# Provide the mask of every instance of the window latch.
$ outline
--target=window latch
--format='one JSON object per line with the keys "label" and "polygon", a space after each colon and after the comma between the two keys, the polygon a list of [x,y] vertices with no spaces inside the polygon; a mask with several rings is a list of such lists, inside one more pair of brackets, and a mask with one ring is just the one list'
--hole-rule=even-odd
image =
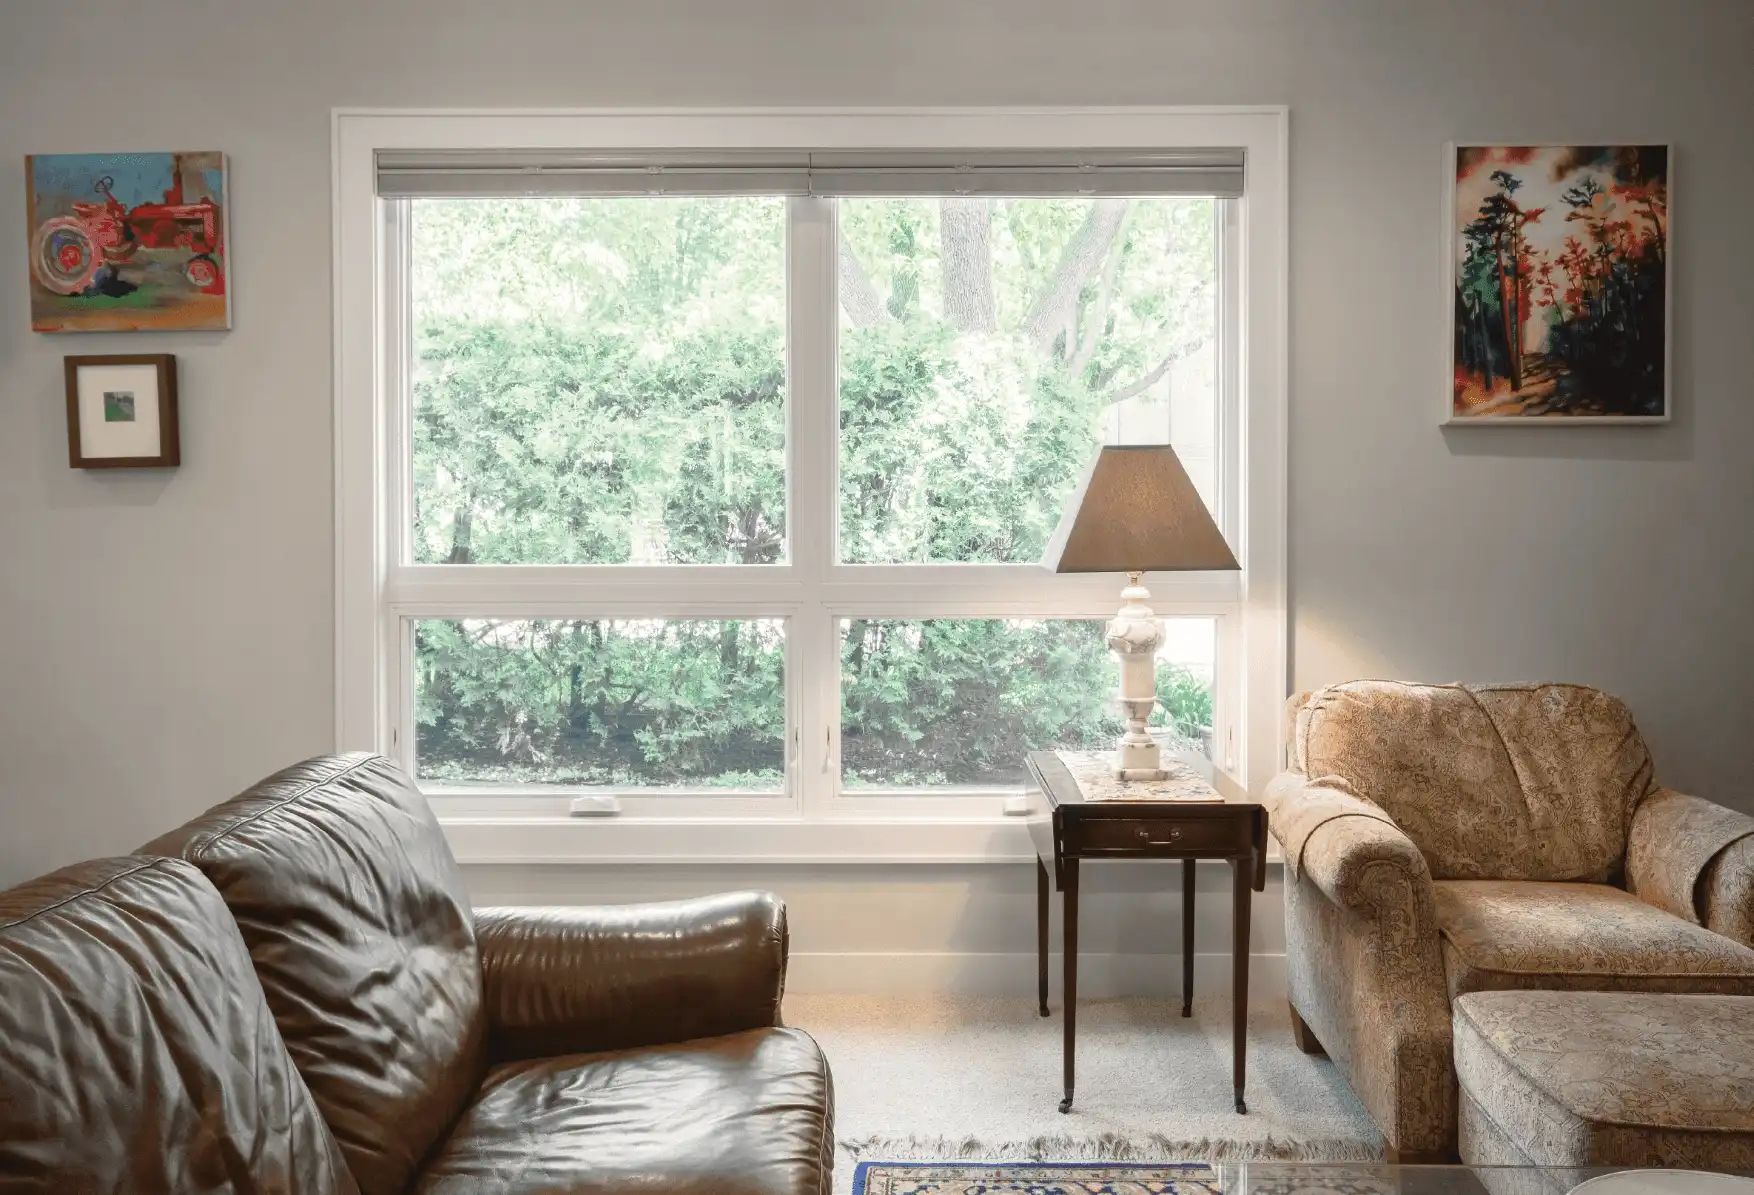
{"label": "window latch", "polygon": [[593,794],[576,796],[570,801],[569,816],[580,817],[612,816],[621,813],[621,807],[618,797],[612,794]]}

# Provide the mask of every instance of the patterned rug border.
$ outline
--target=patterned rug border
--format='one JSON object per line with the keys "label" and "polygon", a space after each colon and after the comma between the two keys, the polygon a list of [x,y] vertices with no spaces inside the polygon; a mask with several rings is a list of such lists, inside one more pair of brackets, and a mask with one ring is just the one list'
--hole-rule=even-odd
{"label": "patterned rug border", "polygon": [[1058,1135],[992,1142],[973,1137],[962,1138],[879,1135],[839,1141],[840,1148],[853,1158],[950,1163],[978,1161],[996,1165],[1129,1162],[1163,1164],[1251,1161],[1380,1163],[1385,1157],[1381,1144],[1373,1145],[1348,1138],[1290,1140],[1270,1136],[1256,1140],[1215,1138],[1177,1139],[1154,1133],[1141,1140],[1107,1132],[1093,1137]]}
{"label": "patterned rug border", "polygon": [[1208,1163],[1192,1160],[1156,1161],[1111,1159],[1088,1161],[1042,1161],[1036,1160],[975,1162],[962,1159],[875,1159],[860,1162],[856,1165],[850,1195],[866,1195],[869,1172],[875,1169],[890,1168],[913,1170],[926,1170],[941,1167],[952,1167],[958,1170],[989,1170],[998,1171],[1023,1168],[1048,1168],[1067,1171],[1148,1170],[1203,1171],[1215,1181],[1217,1176]]}

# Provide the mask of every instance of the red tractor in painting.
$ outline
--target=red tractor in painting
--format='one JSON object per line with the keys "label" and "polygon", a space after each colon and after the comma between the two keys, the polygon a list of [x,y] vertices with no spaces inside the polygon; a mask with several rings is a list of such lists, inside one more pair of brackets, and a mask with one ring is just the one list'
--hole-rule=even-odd
{"label": "red tractor in painting", "polygon": [[202,293],[216,294],[224,291],[224,273],[214,256],[222,250],[220,208],[207,196],[194,203],[184,202],[181,170],[177,170],[160,203],[143,203],[129,210],[112,195],[113,178],[101,177],[92,186],[103,202],[73,202],[74,214],[47,219],[33,233],[30,264],[36,277],[45,288],[61,295],[79,295],[93,289],[106,269],[113,277],[119,266],[133,258],[140,249],[182,249],[192,254],[182,268],[187,281]]}

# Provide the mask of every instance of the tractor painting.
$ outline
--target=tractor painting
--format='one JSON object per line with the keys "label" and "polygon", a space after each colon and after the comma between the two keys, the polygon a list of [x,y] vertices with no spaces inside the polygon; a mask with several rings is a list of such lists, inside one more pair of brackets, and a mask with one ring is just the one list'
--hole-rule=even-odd
{"label": "tractor painting", "polygon": [[230,326],[225,229],[226,176],[223,155],[216,153],[43,155],[27,159],[31,185],[29,264],[31,273],[33,328],[42,331],[222,329]]}

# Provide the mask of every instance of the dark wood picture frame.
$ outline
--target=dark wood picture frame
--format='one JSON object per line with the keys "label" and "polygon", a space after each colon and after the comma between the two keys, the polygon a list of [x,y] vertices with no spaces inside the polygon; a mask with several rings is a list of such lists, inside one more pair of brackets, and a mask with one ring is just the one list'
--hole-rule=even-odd
{"label": "dark wood picture frame", "polygon": [[[149,354],[66,356],[64,360],[69,456],[69,466],[76,469],[109,468],[157,468],[174,467],[180,465],[180,446],[175,357],[172,353]],[[78,374],[83,367],[128,366],[150,365],[156,368],[159,438],[158,456],[88,457],[82,454]]]}

